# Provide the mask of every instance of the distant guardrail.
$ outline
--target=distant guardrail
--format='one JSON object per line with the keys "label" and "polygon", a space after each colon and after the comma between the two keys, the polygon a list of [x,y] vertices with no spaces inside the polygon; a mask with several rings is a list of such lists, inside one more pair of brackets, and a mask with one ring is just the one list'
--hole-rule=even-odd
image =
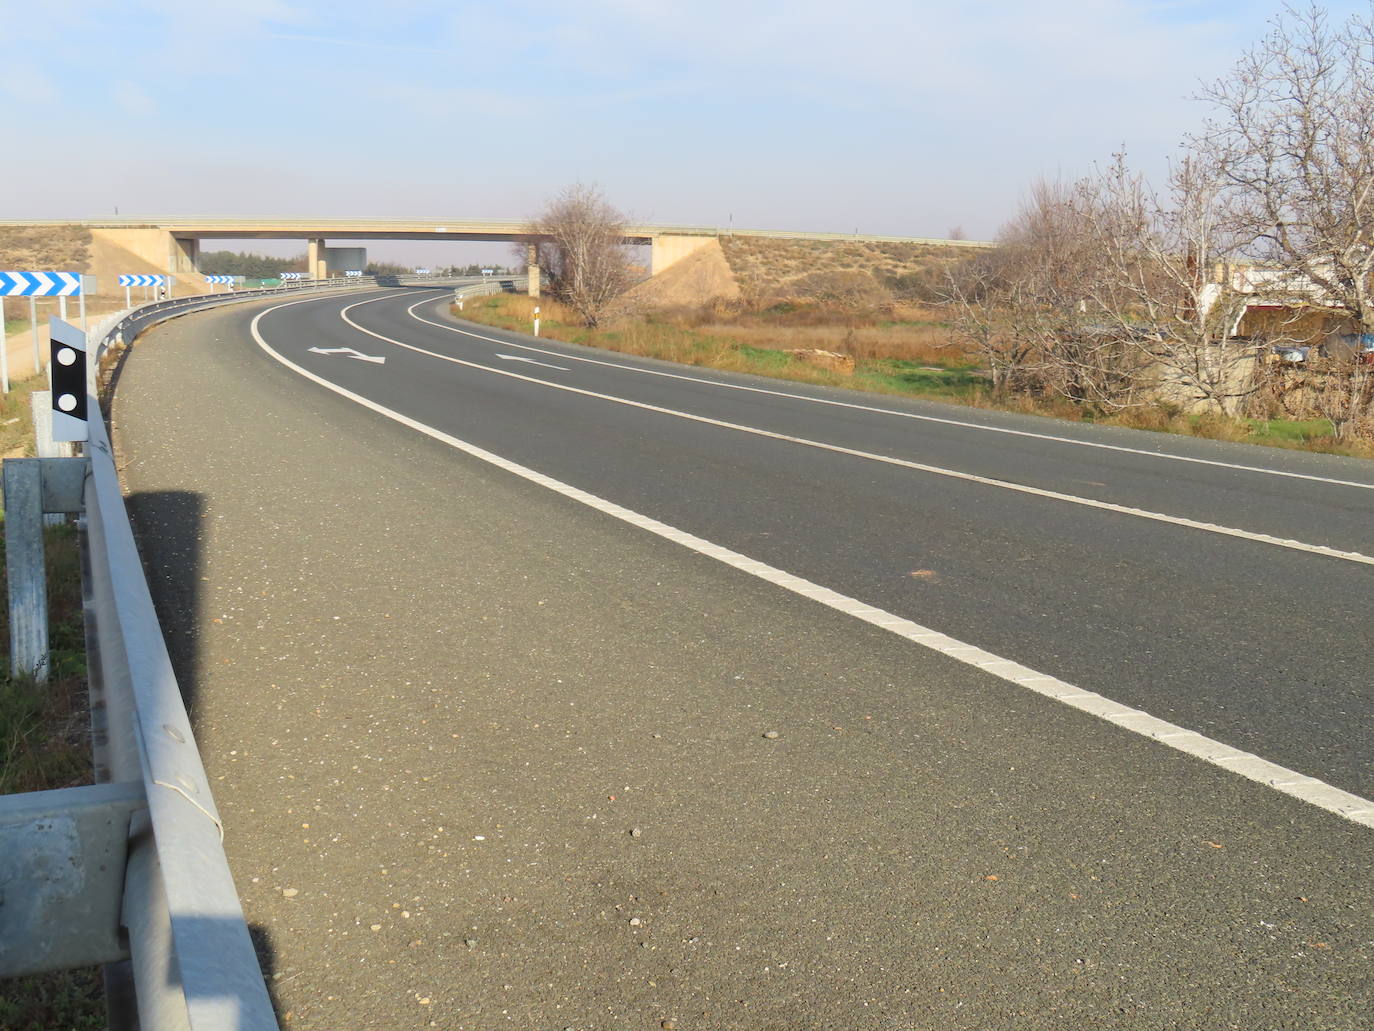
{"label": "distant guardrail", "polygon": [[[0,796],[0,977],[105,964],[111,1028],[162,1031],[266,1031],[279,1028],[222,846],[223,830],[156,615],[125,508],[112,449],[98,406],[99,359],[157,322],[209,307],[269,297],[376,287],[377,278],[301,282],[279,287],[159,301],[111,315],[88,334],[90,435],[85,457],[6,460],[7,534],[22,502],[35,524],[43,511],[77,513],[84,530],[83,571],[96,781],[92,786]],[[452,285],[457,277],[382,277],[382,285]],[[464,280],[457,288],[489,293],[498,283]]]}

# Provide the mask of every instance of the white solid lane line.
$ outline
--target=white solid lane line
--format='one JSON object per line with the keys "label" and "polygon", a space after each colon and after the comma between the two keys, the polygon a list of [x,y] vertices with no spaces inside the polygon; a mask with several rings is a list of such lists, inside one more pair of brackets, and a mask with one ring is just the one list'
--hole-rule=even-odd
{"label": "white solid lane line", "polygon": [[606,514],[789,591],[856,618],[1009,682],[1266,786],[1364,826],[1374,827],[1374,802],[1148,714],[1031,669],[816,584],[613,503],[494,454],[348,390],[292,362],[269,345],[260,332],[259,323],[266,314],[304,301],[293,301],[260,312],[251,323],[251,334],[261,350],[299,375],[359,405],[473,457]]}
{"label": "white solid lane line", "polygon": [[1374,482],[1363,482],[1287,471],[1083,440],[1036,432],[988,425],[824,398],[646,368],[566,353],[495,338],[431,320],[416,314],[414,310],[426,301],[421,300],[406,311],[415,320],[431,326],[486,342],[522,349],[562,359],[607,367],[639,374],[681,380],[698,384],[913,420],[1135,455],[1156,459],[1211,466],[1239,471],[1369,490],[1374,490]]}
{"label": "white solid lane line", "polygon": [[497,353],[493,356],[500,360],[513,361],[543,367],[560,371],[569,371],[566,367],[554,365],[526,357]]}
{"label": "white solid lane line", "polygon": [[360,332],[427,357],[554,389],[703,424],[949,478],[1147,520],[1354,563],[1374,566],[1374,556],[1222,525],[1030,486],[942,467],[874,453],[716,419],[546,380],[438,353],[384,335],[363,327],[347,316],[352,309],[384,298],[359,301],[340,310],[340,318]]}

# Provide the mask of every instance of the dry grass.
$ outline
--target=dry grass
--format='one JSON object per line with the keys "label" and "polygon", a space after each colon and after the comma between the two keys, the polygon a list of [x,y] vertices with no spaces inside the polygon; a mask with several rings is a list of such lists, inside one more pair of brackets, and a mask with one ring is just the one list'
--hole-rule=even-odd
{"label": "dry grass", "polygon": [[848,312],[817,302],[791,301],[760,309],[741,303],[718,302],[698,308],[683,308],[654,312],[642,317],[649,321],[723,336],[751,347],[778,349],[819,348],[863,359],[881,359],[922,363],[940,367],[968,367],[977,363],[953,334],[942,311],[930,305],[886,303],[880,308]]}
{"label": "dry grass", "polygon": [[22,380],[12,381],[10,393],[0,396],[0,457],[32,457],[35,453],[30,394],[36,390],[48,390],[47,374],[42,374]]}
{"label": "dry grass", "polygon": [[0,227],[0,269],[89,272],[91,234],[88,229],[78,226],[36,226],[32,227]]}
{"label": "dry grass", "polygon": [[722,323],[708,323],[696,328],[703,332],[719,334],[753,347],[780,350],[799,348],[817,348],[866,359],[889,359],[918,362],[940,367],[969,364],[963,351],[954,344],[945,333],[935,327],[909,326],[841,328],[823,327],[776,327]]}
{"label": "dry grass", "polygon": [[[573,313],[555,301],[540,299],[542,336],[687,365],[749,373],[821,385],[846,386],[870,391],[939,398],[967,395],[977,381],[967,370],[926,369],[911,360],[859,358],[852,374],[814,366],[783,352],[787,349],[806,349],[833,342],[824,326],[804,326],[771,330],[771,337],[761,323],[757,343],[745,336],[738,325],[699,320],[693,313],[658,314],[643,318],[627,318],[592,331],[580,325]],[[483,323],[529,333],[536,302],[522,295],[498,295],[469,301],[459,315]],[[710,317],[722,317],[718,309]],[[900,350],[890,339],[888,345]]]}
{"label": "dry grass", "polygon": [[[918,296],[932,284],[943,279],[943,269],[951,263],[968,259],[970,250],[954,246],[892,242],[795,240],[742,236],[720,237],[721,247],[746,299],[762,306],[782,299],[815,297],[815,290],[843,285],[839,277],[849,276],[850,286],[871,295]],[[867,287],[857,277],[867,277]]]}

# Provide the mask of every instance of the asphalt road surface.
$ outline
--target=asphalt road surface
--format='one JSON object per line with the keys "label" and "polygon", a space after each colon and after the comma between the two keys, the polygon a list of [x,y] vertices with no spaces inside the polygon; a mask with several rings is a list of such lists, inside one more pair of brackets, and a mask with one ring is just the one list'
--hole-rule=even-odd
{"label": "asphalt road surface", "polygon": [[[114,415],[133,516],[228,834],[226,845],[286,1026],[841,1028],[1054,1027],[1366,1027],[1371,1006],[1371,829],[1121,726],[959,661],[961,643],[1161,719],[1357,797],[1371,796],[1370,590],[1374,469],[1353,461],[1061,424],[685,369],[505,334],[449,319],[444,293],[392,291],[194,314],[144,336],[120,376]],[[867,622],[710,556],[722,547],[851,600]],[[873,624],[904,620],[957,640],[943,655]],[[616,505],[711,543],[694,550],[617,518]],[[369,402],[370,408],[304,377],[268,352]]]}

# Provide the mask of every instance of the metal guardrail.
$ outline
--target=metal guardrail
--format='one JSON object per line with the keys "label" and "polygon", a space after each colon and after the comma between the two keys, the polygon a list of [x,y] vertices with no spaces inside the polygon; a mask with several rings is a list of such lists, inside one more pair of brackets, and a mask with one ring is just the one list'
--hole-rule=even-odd
{"label": "metal guardrail", "polygon": [[[208,307],[271,296],[376,286],[375,279],[348,279],[159,301],[115,314],[96,326],[89,343],[89,438],[86,457],[9,460],[5,463],[6,532],[28,526],[41,577],[41,512],[79,512],[84,526],[83,570],[96,785],[0,797],[0,977],[105,964],[111,1028],[156,1031],[261,1031],[279,1028],[222,846],[223,831],[136,549],[95,387],[101,357],[156,322]],[[453,279],[398,277],[395,285],[448,285]],[[484,292],[499,285],[488,281],[458,287]]]}

